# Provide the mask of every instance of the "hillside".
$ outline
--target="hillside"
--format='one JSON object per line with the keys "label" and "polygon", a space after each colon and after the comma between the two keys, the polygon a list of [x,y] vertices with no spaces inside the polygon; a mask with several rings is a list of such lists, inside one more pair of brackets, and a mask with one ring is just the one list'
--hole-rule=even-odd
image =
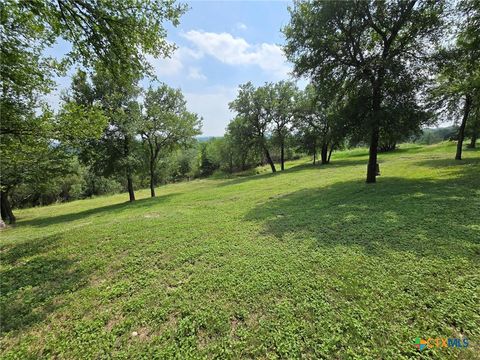
{"label": "hillside", "polygon": [[195,181],[168,185],[157,189],[157,198],[148,198],[149,190],[138,191],[139,200],[130,205],[125,194],[18,211],[18,225],[1,232],[1,358],[19,358],[155,358],[300,358],[388,358],[417,357],[474,358],[479,355],[471,345],[468,349],[434,348],[419,353],[411,342],[418,337],[468,338],[470,344],[480,345],[480,151],[465,151],[463,161],[454,161],[455,144],[443,143],[430,146],[403,145],[398,151],[380,155],[381,173],[377,184],[364,184],[367,150],[358,149],[334,154],[330,166],[311,166],[307,159],[289,163],[284,173]]}

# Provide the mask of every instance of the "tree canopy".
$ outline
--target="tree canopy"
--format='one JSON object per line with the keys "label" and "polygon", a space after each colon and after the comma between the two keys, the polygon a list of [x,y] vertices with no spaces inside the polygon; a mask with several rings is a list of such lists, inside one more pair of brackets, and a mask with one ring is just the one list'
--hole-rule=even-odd
{"label": "tree canopy", "polygon": [[161,152],[168,152],[182,146],[186,146],[191,143],[194,137],[200,134],[201,120],[198,115],[188,111],[184,97],[180,90],[171,88],[165,84],[161,84],[157,89],[149,88],[145,95],[144,107],[145,109],[139,130],[143,140],[147,147],[147,155],[149,159],[150,181],[151,196],[155,197],[155,167]]}
{"label": "tree canopy", "polygon": [[[58,151],[61,147],[53,145],[53,141],[62,142],[90,133],[97,136],[105,118],[100,115],[98,106],[92,108],[89,104],[71,103],[63,107],[61,113],[55,117],[42,99],[54,87],[53,75],[63,73],[68,65],[75,63],[82,65],[87,69],[100,68],[118,78],[136,79],[148,74],[149,66],[145,55],[168,56],[175,47],[166,40],[165,20],[177,25],[180,17],[186,10],[186,6],[169,0],[160,2],[135,0],[119,1],[80,1],[76,0],[40,1],[16,1],[8,0],[2,3],[0,17],[2,31],[0,77],[2,120],[0,129],[2,166],[1,189],[2,214],[9,217],[10,223],[15,221],[8,202],[9,193],[19,180],[26,181],[27,177],[11,169],[31,168],[30,160],[39,155],[39,145],[46,151]],[[72,50],[62,62],[44,55],[44,50],[54,44],[60,37],[72,44]],[[52,169],[48,164],[45,169]]]}
{"label": "tree canopy", "polygon": [[294,72],[299,76],[309,76],[316,82],[342,81],[355,93],[365,95],[364,102],[366,109],[364,116],[358,118],[357,126],[369,130],[370,155],[367,170],[367,182],[375,182],[377,170],[377,154],[381,128],[389,122],[385,112],[385,101],[389,79],[407,79],[414,80],[423,73],[423,67],[429,56],[429,51],[438,39],[442,22],[443,2],[413,0],[397,2],[375,2],[353,1],[344,2],[314,1],[296,2],[291,11],[291,21],[283,30],[287,41],[285,49],[288,59],[294,63]]}

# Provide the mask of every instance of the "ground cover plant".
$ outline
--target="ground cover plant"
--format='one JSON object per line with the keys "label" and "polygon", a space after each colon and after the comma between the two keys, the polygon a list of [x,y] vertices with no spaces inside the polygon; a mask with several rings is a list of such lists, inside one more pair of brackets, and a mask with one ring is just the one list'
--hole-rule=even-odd
{"label": "ground cover plant", "polygon": [[[198,180],[158,187],[156,198],[149,198],[149,189],[139,191],[135,203],[127,203],[125,193],[39,208],[17,210],[17,224],[1,232],[1,357],[7,359],[72,358],[344,358],[451,358],[478,359],[480,340],[480,151],[464,150],[463,161],[453,160],[455,144],[443,143],[429,146],[401,145],[399,150],[379,156],[382,174],[374,186],[363,181],[369,150],[362,149],[333,153],[331,164],[312,166],[309,158],[286,163],[285,172],[273,174],[262,168],[259,175]],[[466,349],[436,348],[419,351],[412,343],[416,337],[468,338],[470,346]]]}

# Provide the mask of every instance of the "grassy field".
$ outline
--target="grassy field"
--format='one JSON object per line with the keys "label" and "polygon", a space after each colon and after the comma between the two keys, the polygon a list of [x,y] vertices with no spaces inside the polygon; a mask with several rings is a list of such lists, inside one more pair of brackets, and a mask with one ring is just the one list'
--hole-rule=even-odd
{"label": "grassy field", "polygon": [[[398,151],[380,156],[382,174],[375,185],[364,183],[367,154],[363,149],[333,154],[331,166],[312,166],[305,159],[290,163],[286,172],[225,179],[208,179],[159,187],[157,198],[149,199],[147,190],[138,191],[138,201],[130,205],[125,194],[17,211],[19,225],[1,232],[1,357],[5,359],[71,358],[176,358],[180,359],[207,358],[310,358],[365,359],[438,358],[467,359],[480,358],[480,151],[465,151],[463,161],[454,161],[454,143],[424,147],[404,144]],[[467,349],[433,348],[419,352],[412,343],[416,337],[468,337],[470,345]]]}

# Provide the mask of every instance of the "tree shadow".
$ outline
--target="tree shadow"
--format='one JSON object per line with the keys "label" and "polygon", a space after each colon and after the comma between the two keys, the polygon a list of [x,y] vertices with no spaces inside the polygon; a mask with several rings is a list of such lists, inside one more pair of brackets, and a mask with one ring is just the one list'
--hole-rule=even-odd
{"label": "tree shadow", "polygon": [[[478,260],[480,239],[480,221],[478,205],[479,190],[478,175],[479,168],[474,166],[461,166],[457,177],[442,179],[429,178],[419,179],[409,179],[393,177],[384,177],[376,184],[366,184],[361,180],[343,182],[315,189],[305,189],[272,199],[255,208],[246,215],[246,220],[263,223],[264,235],[272,235],[281,240],[290,239],[314,239],[314,247],[358,246],[368,255],[381,256],[389,251],[412,252],[420,256],[429,256],[445,258],[461,257]],[[421,162],[425,166],[437,166],[437,161]]]}
{"label": "tree shadow", "polygon": [[[461,160],[450,159],[446,159],[442,158],[443,159],[430,159],[416,162],[415,165],[427,167],[432,168],[440,168],[464,166],[467,167],[472,166],[480,166],[480,158],[469,158]],[[477,171],[478,173],[478,168]]]}
{"label": "tree shadow", "polygon": [[151,198],[140,199],[133,202],[126,202],[93,208],[75,213],[71,213],[47,217],[37,218],[29,220],[18,220],[18,226],[46,227],[51,225],[74,221],[90,217],[102,215],[104,213],[119,213],[124,211],[152,206],[168,201],[178,193],[168,194]]}
{"label": "tree shadow", "polygon": [[48,315],[63,305],[58,297],[63,294],[73,292],[86,285],[88,276],[87,271],[76,266],[76,260],[72,257],[66,258],[52,251],[58,246],[59,236],[55,235],[29,241],[12,246],[6,246],[1,249],[0,258],[2,265],[2,271],[0,271],[0,302],[1,334],[27,328],[46,319]]}
{"label": "tree shadow", "polygon": [[466,146],[463,150],[463,151],[470,152],[480,152],[480,147],[476,146],[478,147],[473,148]]}

